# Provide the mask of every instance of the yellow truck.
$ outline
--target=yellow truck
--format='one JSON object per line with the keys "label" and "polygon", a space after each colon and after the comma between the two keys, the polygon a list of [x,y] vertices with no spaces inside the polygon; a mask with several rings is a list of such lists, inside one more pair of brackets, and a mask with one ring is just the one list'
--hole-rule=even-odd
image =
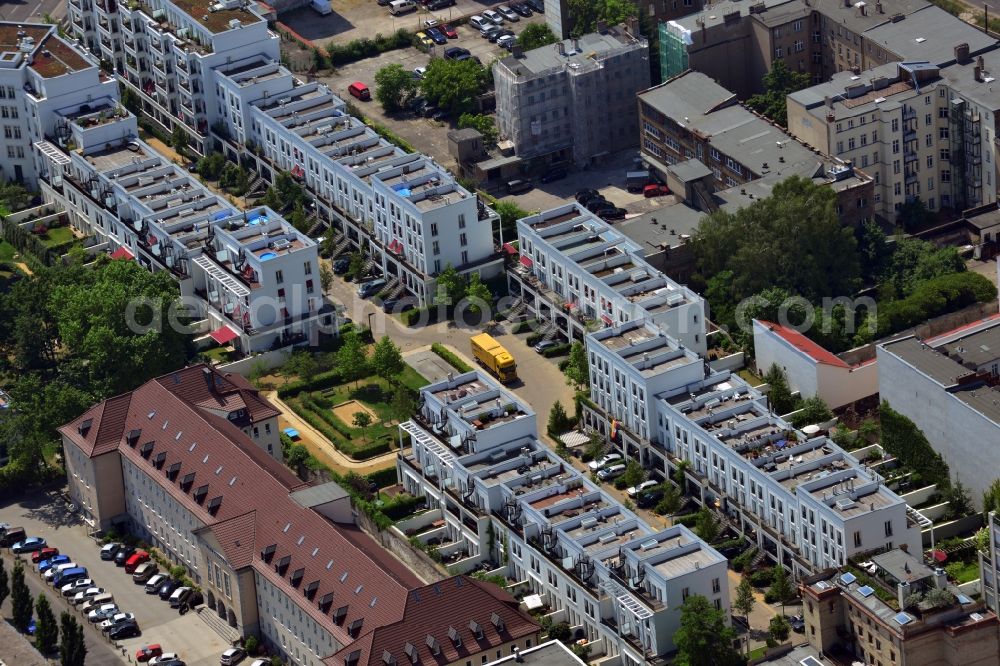
{"label": "yellow truck", "polygon": [[516,364],[513,356],[489,334],[484,333],[471,337],[471,348],[473,355],[479,363],[502,382],[507,383],[517,379]]}

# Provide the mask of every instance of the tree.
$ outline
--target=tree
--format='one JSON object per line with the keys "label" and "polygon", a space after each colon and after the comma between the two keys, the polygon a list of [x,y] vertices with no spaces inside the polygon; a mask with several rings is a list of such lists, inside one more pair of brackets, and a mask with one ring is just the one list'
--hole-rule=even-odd
{"label": "tree", "polygon": [[22,633],[26,633],[32,616],[33,608],[33,603],[30,591],[27,586],[24,579],[24,568],[19,560],[15,562],[12,575],[11,592],[11,617],[13,625]]}
{"label": "tree", "polygon": [[367,444],[366,428],[372,423],[372,415],[368,412],[363,410],[354,413],[352,419],[353,425],[361,429],[363,438]]}
{"label": "tree", "polygon": [[950,473],[948,465],[932,447],[924,434],[910,419],[892,409],[887,401],[883,401],[879,410],[882,446],[887,453],[898,458],[901,465],[919,471],[924,481],[929,485],[935,484],[940,489],[945,490],[950,487]]}
{"label": "tree", "polygon": [[293,209],[300,204],[304,206],[308,199],[306,192],[300,183],[288,172],[282,171],[276,176],[273,184],[269,186],[261,202],[277,211]]}
{"label": "tree", "polygon": [[369,366],[364,343],[359,332],[352,328],[342,335],[342,343],[336,354],[336,362],[345,381],[354,381],[357,388],[357,381],[368,374]]}
{"label": "tree", "polygon": [[581,342],[575,342],[571,345],[567,364],[564,369],[568,383],[578,389],[586,387],[589,382],[589,367],[586,350],[584,346]]}
{"label": "tree", "polygon": [[36,622],[35,644],[37,648],[44,656],[54,651],[58,644],[58,634],[59,628],[48,600],[44,594],[40,594],[35,604]]}
{"label": "tree", "polygon": [[327,292],[332,288],[334,280],[334,273],[328,264],[322,263],[320,267],[320,272],[321,288],[323,292]]}
{"label": "tree", "polygon": [[552,640],[567,641],[572,637],[572,633],[570,625],[566,622],[559,622],[551,626],[548,632],[548,638]]}
{"label": "tree", "polygon": [[547,427],[547,431],[550,437],[556,438],[566,430],[569,422],[568,416],[560,401],[557,400],[551,407]]}
{"label": "tree", "polygon": [[769,637],[775,644],[777,644],[787,640],[790,632],[790,624],[783,614],[773,616],[769,623],[768,631]]}
{"label": "tree", "polygon": [[678,650],[674,663],[677,666],[734,666],[741,663],[741,657],[733,647],[736,636],[734,631],[728,624],[722,611],[714,608],[706,598],[700,595],[692,595],[687,598],[681,607],[680,625],[674,635],[674,643]]}
{"label": "tree", "polygon": [[86,660],[87,649],[84,636],[84,627],[78,623],[75,629],[76,635],[73,643],[74,645],[74,652],[72,666],[85,666]]}
{"label": "tree", "polygon": [[[983,504],[983,512],[987,514],[991,511],[1000,511],[1000,479],[995,479],[984,493],[982,502]],[[2,604],[2,597],[0,597],[0,604]],[[2,591],[2,586],[0,586],[0,591]]]}
{"label": "tree", "polygon": [[400,350],[388,335],[384,335],[375,345],[370,361],[371,369],[378,375],[391,383],[397,382],[400,374],[404,371],[405,365]]}
{"label": "tree", "polygon": [[955,519],[974,513],[974,508],[969,493],[960,480],[956,480],[949,489],[945,490],[944,497],[949,505],[949,511]]}
{"label": "tree", "polygon": [[527,51],[551,44],[555,43],[558,39],[547,25],[543,23],[535,23],[526,26],[517,37],[517,44]]}
{"label": "tree", "polygon": [[179,125],[177,125],[172,132],[170,142],[171,147],[182,157],[184,157],[189,144],[190,138],[186,131]]}
{"label": "tree", "polygon": [[586,460],[593,460],[599,458],[604,452],[606,445],[605,440],[596,432],[592,432],[590,436],[583,455]]}
{"label": "tree", "polygon": [[493,301],[493,295],[488,286],[482,282],[478,273],[472,273],[469,277],[465,292],[465,297],[469,304],[469,310],[475,314],[482,312],[484,306],[488,308]]}
{"label": "tree", "polygon": [[460,302],[464,296],[466,289],[466,280],[450,263],[445,266],[443,271],[435,278],[436,287],[435,304],[452,307]]}
{"label": "tree", "polygon": [[923,284],[932,279],[967,270],[964,261],[955,247],[938,248],[929,242],[913,238],[899,238],[896,243],[895,248],[886,262],[879,276],[881,280],[879,294],[882,299],[896,299],[910,296]]}
{"label": "tree", "polygon": [[375,97],[387,113],[394,113],[400,111],[416,94],[418,87],[417,81],[412,73],[399,64],[395,63],[379,68],[374,77],[376,86]]}
{"label": "tree", "polygon": [[228,163],[224,155],[218,152],[212,152],[207,155],[199,159],[196,165],[196,172],[208,180],[219,180],[224,169]]}
{"label": "tree", "polygon": [[777,364],[772,364],[764,376],[764,380],[769,386],[768,399],[771,407],[774,412],[780,415],[786,414],[794,409],[795,403],[783,371]]}
{"label": "tree", "polygon": [[308,383],[311,382],[319,371],[319,365],[314,355],[307,350],[296,350],[290,355],[288,359],[282,367],[282,374],[286,376],[296,376]]}
{"label": "tree", "polygon": [[364,268],[364,256],[359,252],[353,252],[350,256],[347,274],[351,280],[360,281],[363,276]]}
{"label": "tree", "polygon": [[817,424],[827,421],[833,417],[833,413],[822,398],[816,395],[799,402],[796,408],[796,413],[791,420],[796,427],[800,427],[811,424]]}
{"label": "tree", "polygon": [[9,580],[8,574],[5,567],[3,558],[0,558],[0,608],[2,608],[4,602],[10,593]]}
{"label": "tree", "polygon": [[397,384],[394,390],[391,402],[391,410],[398,420],[402,422],[415,414],[417,410],[417,402],[413,395],[412,391],[402,384]]}
{"label": "tree", "polygon": [[736,611],[744,615],[747,624],[748,630],[751,630],[749,616],[756,604],[752,586],[748,578],[743,575],[736,590],[736,596],[732,603],[732,608]]}
{"label": "tree", "polygon": [[436,58],[431,60],[423,77],[420,82],[421,91],[428,101],[447,111],[456,118],[473,108],[475,98],[485,90],[487,75],[486,70],[473,59],[455,60]]}
{"label": "tree", "polygon": [[309,451],[303,445],[297,444],[293,444],[290,448],[285,461],[288,467],[294,470],[298,471],[301,467],[307,463],[310,455]]}
{"label": "tree", "polygon": [[248,654],[252,656],[257,654],[259,647],[259,642],[256,636],[250,635],[245,639],[244,644],[244,648]]}
{"label": "tree", "polygon": [[663,497],[653,510],[659,515],[675,515],[680,508],[682,503],[682,498],[677,486],[667,480],[661,486],[664,493]]}
{"label": "tree", "polygon": [[720,530],[719,522],[711,511],[706,507],[702,507],[698,513],[695,525],[695,530],[698,536],[704,541],[710,543],[714,541],[718,537]]}
{"label": "tree", "polygon": [[988,556],[990,551],[990,531],[988,527],[983,527],[976,532],[973,538],[973,542],[978,552]]}
{"label": "tree", "polygon": [[783,127],[787,127],[787,118],[786,99],[787,95],[803,89],[811,85],[811,79],[807,73],[791,70],[782,59],[776,59],[771,69],[763,78],[764,92],[753,95],[747,101],[748,106],[775,122]]}
{"label": "tree", "polygon": [[32,197],[31,193],[23,186],[17,183],[11,182],[4,182],[0,184],[0,213],[12,213],[22,209],[26,208],[31,201]]}
{"label": "tree", "polygon": [[82,628],[74,617],[67,610],[60,614],[60,666],[83,666],[86,653],[86,648],[83,641]]}
{"label": "tree", "polygon": [[489,115],[483,114],[463,113],[458,120],[457,126],[460,128],[472,128],[479,132],[482,136],[484,143],[488,146],[495,144],[498,136],[498,131],[493,117]]}
{"label": "tree", "polygon": [[930,224],[934,219],[934,215],[927,207],[923,200],[919,198],[914,198],[901,204],[897,214],[897,222],[905,231],[912,232]]}
{"label": "tree", "polygon": [[634,2],[630,0],[569,0],[567,4],[569,16],[573,17],[573,24],[570,32],[572,37],[578,37],[585,34],[597,31],[597,25],[600,20],[609,26],[620,24],[630,17],[639,15]]}
{"label": "tree", "polygon": [[794,594],[794,589],[787,577],[787,573],[781,564],[776,564],[771,585],[769,589],[771,595],[779,600],[781,604],[781,613],[784,614],[784,605]]}
{"label": "tree", "polygon": [[645,481],[648,475],[639,462],[635,459],[630,459],[626,465],[626,469],[621,478],[623,484],[627,487],[634,487]]}
{"label": "tree", "polygon": [[686,489],[686,472],[690,467],[690,462],[686,460],[679,460],[673,473],[673,477],[678,486],[683,490]]}

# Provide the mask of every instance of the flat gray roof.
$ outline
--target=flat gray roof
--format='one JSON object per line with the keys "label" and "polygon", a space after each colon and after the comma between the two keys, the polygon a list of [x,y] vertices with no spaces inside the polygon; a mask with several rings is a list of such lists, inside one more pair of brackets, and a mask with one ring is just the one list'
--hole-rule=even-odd
{"label": "flat gray roof", "polygon": [[487,665],[491,666],[503,664],[507,666],[517,663],[523,663],[529,666],[580,666],[585,664],[559,641],[551,640],[536,647],[519,651],[518,655],[508,655]]}
{"label": "flat gray roof", "polygon": [[994,46],[997,42],[981,30],[949,14],[938,7],[930,5],[908,14],[901,20],[894,23],[889,21],[868,30],[865,37],[908,60],[925,60],[940,66],[955,62],[954,46],[961,43],[967,43],[973,56]]}
{"label": "flat gray roof", "polygon": [[674,247],[683,243],[682,235],[692,235],[697,228],[699,223],[708,213],[692,208],[681,201],[615,224],[616,228],[645,249],[647,253],[659,252],[661,243],[666,243],[668,247]]}
{"label": "flat gray roof", "polygon": [[1000,50],[994,50],[982,55],[988,81],[976,81],[974,75],[975,61],[960,65],[956,64],[942,69],[940,73],[942,78],[956,93],[965,98],[973,100],[978,104],[992,111],[1000,110],[1000,85],[991,79],[1000,76]]}
{"label": "flat gray roof", "polygon": [[561,40],[566,54],[562,56],[557,49],[558,43],[544,46],[525,52],[521,58],[507,57],[500,62],[505,66],[519,75],[535,74],[556,68],[564,67],[572,64],[578,66],[582,69],[592,67],[595,63],[594,54],[600,55],[626,46],[646,43],[634,39],[619,28],[610,28],[607,33],[590,33],[578,37],[579,49],[575,49],[574,40]]}
{"label": "flat gray roof", "polygon": [[709,77],[699,72],[689,70],[664,83],[649,89],[639,94],[641,100],[662,113],[680,123],[688,124],[693,123],[722,107],[735,103],[736,95],[718,84]]}
{"label": "flat gray roof", "polygon": [[1000,225],[1000,208],[995,205],[992,209],[970,216],[964,217],[965,221],[981,231],[995,226]]}
{"label": "flat gray roof", "polygon": [[328,482],[323,484],[306,488],[293,492],[290,496],[302,506],[309,508],[324,504],[349,497],[349,494],[339,485],[334,482]]}
{"label": "flat gray roof", "polygon": [[[755,3],[740,2],[731,0],[726,0],[722,2],[715,3],[701,11],[676,19],[674,23],[693,32],[701,29],[696,20],[703,19],[706,29],[724,23],[724,16],[737,12],[743,17],[749,15],[749,10]],[[763,0],[763,4],[768,8],[778,7],[784,5],[800,5],[802,0]]]}
{"label": "flat gray roof", "polygon": [[878,25],[888,22],[893,15],[899,14],[908,15],[932,4],[926,0],[880,0],[883,7],[883,13],[877,13],[874,0],[866,2],[866,13],[862,14],[856,6],[856,0],[852,0],[849,6],[845,6],[844,0],[813,0],[812,6],[832,22],[842,25],[855,33],[862,33]]}
{"label": "flat gray roof", "polygon": [[889,575],[899,582],[906,582],[911,583],[933,577],[934,571],[915,557],[898,549],[895,549],[872,557],[871,561],[877,565]]}
{"label": "flat gray roof", "polygon": [[974,333],[955,341],[941,346],[948,351],[949,357],[957,360],[967,367],[971,366],[978,367],[988,364],[1000,358],[1000,325],[995,325],[982,331]]}
{"label": "flat gray roof", "polygon": [[712,175],[711,169],[698,159],[692,158],[667,167],[667,169],[683,182],[691,182]]}

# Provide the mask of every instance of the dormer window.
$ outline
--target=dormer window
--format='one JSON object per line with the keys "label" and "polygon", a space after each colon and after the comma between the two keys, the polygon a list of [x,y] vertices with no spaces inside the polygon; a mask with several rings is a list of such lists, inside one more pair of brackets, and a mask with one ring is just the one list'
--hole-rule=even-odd
{"label": "dormer window", "polygon": [[290,578],[290,581],[293,587],[298,587],[304,575],[304,568],[299,568],[293,572]]}
{"label": "dormer window", "polygon": [[319,581],[317,580],[308,584],[304,589],[303,593],[307,598],[312,599],[315,595],[318,589],[319,585]]}
{"label": "dormer window", "polygon": [[181,466],[181,462],[175,462],[168,468],[167,473],[167,477],[171,480],[175,479],[179,473]]}
{"label": "dormer window", "polygon": [[281,558],[276,566],[276,570],[279,574],[283,575],[286,570],[290,564],[291,556],[287,555]]}
{"label": "dormer window", "polygon": [[88,418],[81,422],[78,426],[78,432],[82,437],[86,437],[90,430],[92,426],[93,420]]}
{"label": "dormer window", "polygon": [[139,439],[141,435],[141,429],[131,429],[126,438],[127,443],[130,447],[134,448],[138,443]]}
{"label": "dormer window", "polygon": [[200,486],[195,490],[194,494],[194,498],[196,502],[201,503],[207,495],[208,489],[208,483]]}
{"label": "dormer window", "polygon": [[333,593],[331,592],[325,594],[318,603],[318,607],[324,612],[332,605],[333,597]]}
{"label": "dormer window", "polygon": [[221,505],[222,501],[222,496],[216,496],[209,501],[208,507],[208,511],[213,515],[217,512]]}
{"label": "dormer window", "polygon": [[143,457],[148,459],[153,449],[154,445],[154,441],[149,441],[144,443],[141,448],[140,453]]}
{"label": "dormer window", "polygon": [[504,630],[504,623],[501,617],[495,611],[491,616],[491,623],[493,624],[497,631],[502,633]]}
{"label": "dormer window", "polygon": [[195,476],[195,472],[189,472],[183,477],[181,482],[181,486],[185,491],[189,489],[193,483]]}
{"label": "dormer window", "polygon": [[450,626],[448,632],[449,637],[456,648],[462,646],[462,640],[460,635],[458,631],[452,626]]}
{"label": "dormer window", "polygon": [[276,544],[271,544],[264,548],[261,553],[261,557],[265,562],[270,563],[276,550]]}
{"label": "dormer window", "polygon": [[340,607],[334,611],[333,616],[333,621],[338,625],[342,624],[345,618],[348,611],[348,604]]}
{"label": "dormer window", "polygon": [[363,625],[364,619],[360,618],[353,621],[350,625],[348,629],[348,634],[353,638],[357,638],[360,634]]}
{"label": "dormer window", "polygon": [[166,455],[166,451],[162,451],[157,454],[153,460],[153,464],[157,469],[161,469],[165,463]]}

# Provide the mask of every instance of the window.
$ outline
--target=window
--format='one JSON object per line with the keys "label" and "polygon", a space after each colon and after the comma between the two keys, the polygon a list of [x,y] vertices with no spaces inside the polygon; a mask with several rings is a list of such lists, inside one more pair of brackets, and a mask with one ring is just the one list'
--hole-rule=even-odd
{"label": "window", "polygon": [[925,135],[925,146],[929,148],[934,146],[933,145],[933,136],[930,132],[929,134]]}
{"label": "window", "polygon": [[458,224],[460,229],[464,229],[466,224],[465,219],[465,214],[463,213],[464,214],[459,214],[458,219]]}
{"label": "window", "polygon": [[862,539],[860,531],[854,531],[854,547],[862,547]]}
{"label": "window", "polygon": [[437,241],[433,241],[432,244],[432,252],[434,255],[438,255],[440,253],[439,248],[439,242]]}
{"label": "window", "polygon": [[940,173],[940,178],[941,182],[951,182],[951,177],[950,170],[942,170]]}
{"label": "window", "polygon": [[803,26],[803,22],[802,20],[798,20],[793,23],[793,28],[794,32],[798,32],[802,30]]}
{"label": "window", "polygon": [[939,160],[950,161],[950,148],[944,148],[939,151]]}
{"label": "window", "polygon": [[855,138],[851,136],[848,140],[848,150],[854,150],[855,148]]}
{"label": "window", "polygon": [[837,150],[838,155],[839,154],[844,152],[844,145],[843,141],[838,141],[836,146]]}
{"label": "window", "polygon": [[900,149],[900,140],[896,139],[892,141],[892,153],[894,154],[898,154]]}
{"label": "window", "polygon": [[931,125],[932,123],[932,114],[928,113],[929,114],[925,114],[925,125]]}
{"label": "window", "polygon": [[436,223],[432,223],[431,226],[431,236],[437,236],[438,234],[438,228]]}
{"label": "window", "polygon": [[309,279],[305,281],[306,289],[307,294],[311,294],[314,292],[313,279]]}
{"label": "window", "polygon": [[713,593],[719,593],[720,591],[720,579],[715,577],[712,581],[712,587]]}
{"label": "window", "polygon": [[895,196],[900,196],[901,194],[901,184],[897,181],[894,185],[894,192]]}
{"label": "window", "polygon": [[[948,119],[948,107],[943,107],[938,109],[938,119]],[[942,88],[941,92],[943,93],[944,91]]]}
{"label": "window", "polygon": [[897,175],[901,173],[901,164],[900,160],[894,160],[893,163],[893,172],[896,176]]}
{"label": "window", "polygon": [[467,236],[465,233],[461,233],[463,234],[460,234],[460,245],[464,248],[467,244]]}
{"label": "window", "polygon": [[311,275],[312,271],[311,266],[311,262],[305,262],[304,265],[304,274],[307,275]]}
{"label": "window", "polygon": [[893,118],[891,124],[891,131],[895,133],[899,131],[899,119],[897,118]]}
{"label": "window", "polygon": [[948,139],[949,137],[949,129],[946,127],[940,127],[939,130],[939,139]]}
{"label": "window", "polygon": [[275,272],[275,279],[277,284],[282,284],[283,282],[283,273],[280,269]]}
{"label": "window", "polygon": [[686,587],[682,589],[682,602],[686,600],[688,597],[690,593],[689,588]]}

